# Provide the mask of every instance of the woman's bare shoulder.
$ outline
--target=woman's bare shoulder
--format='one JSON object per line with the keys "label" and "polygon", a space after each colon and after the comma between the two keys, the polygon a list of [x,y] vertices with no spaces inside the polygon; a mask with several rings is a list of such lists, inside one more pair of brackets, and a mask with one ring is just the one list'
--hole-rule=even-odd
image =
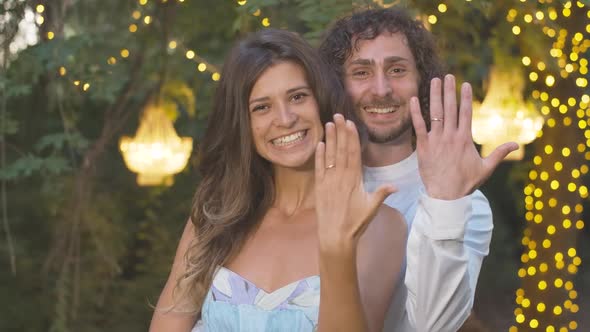
{"label": "woman's bare shoulder", "polygon": [[383,204],[382,204],[373,220],[367,230],[367,232],[372,241],[377,241],[381,240],[383,241],[400,240],[405,239],[407,232],[407,225],[404,217],[398,210]]}

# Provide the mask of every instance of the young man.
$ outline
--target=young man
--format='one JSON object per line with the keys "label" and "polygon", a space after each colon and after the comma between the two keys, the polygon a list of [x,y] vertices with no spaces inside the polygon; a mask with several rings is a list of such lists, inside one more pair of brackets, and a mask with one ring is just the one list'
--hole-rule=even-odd
{"label": "young man", "polygon": [[472,97],[470,84],[462,84],[459,108],[457,104],[454,76],[446,75],[441,81],[442,71],[431,34],[419,23],[402,10],[394,8],[363,11],[338,21],[328,32],[320,48],[323,58],[341,77],[368,135],[363,154],[366,189],[370,191],[384,183],[391,183],[399,190],[384,202],[401,211],[408,222],[407,265],[404,282],[396,291],[387,318],[384,331],[450,332],[458,330],[471,312],[477,280],[483,259],[488,253],[493,225],[491,210],[488,202],[481,192],[474,190],[487,178],[506,155],[518,146],[513,143],[503,144],[487,158],[482,159],[473,143],[471,133],[471,111]]}

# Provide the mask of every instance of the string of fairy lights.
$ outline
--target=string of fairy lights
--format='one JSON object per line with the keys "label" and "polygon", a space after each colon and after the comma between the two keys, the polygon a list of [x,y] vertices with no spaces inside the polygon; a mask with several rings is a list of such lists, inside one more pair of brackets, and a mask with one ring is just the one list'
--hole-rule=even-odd
{"label": "string of fairy lights", "polygon": [[[521,257],[522,267],[517,271],[520,278],[536,283],[535,293],[524,286],[516,290],[514,317],[516,324],[510,327],[509,332],[532,328],[552,332],[565,332],[578,329],[578,324],[574,318],[563,324],[553,324],[553,317],[561,317],[569,312],[572,316],[579,312],[578,296],[573,280],[582,262],[576,249],[571,246],[565,249],[557,244],[559,236],[582,230],[586,225],[581,218],[576,219],[583,211],[583,206],[562,199],[560,193],[577,195],[582,199],[587,199],[589,195],[587,186],[581,184],[581,178],[590,171],[586,162],[572,167],[570,161],[576,155],[587,161],[590,157],[590,100],[589,94],[573,95],[560,99],[555,96],[553,89],[565,80],[573,81],[576,86],[583,89],[588,87],[588,59],[582,56],[590,47],[590,9],[581,1],[568,1],[538,0],[535,9],[520,9],[519,3],[524,3],[528,0],[515,0],[516,5],[507,12],[506,21],[512,25],[512,33],[517,38],[526,29],[540,29],[544,35],[552,40],[552,47],[547,51],[552,62],[548,63],[531,55],[525,55],[520,59],[531,83],[542,87],[532,91],[531,96],[543,105],[540,110],[546,119],[544,131],[559,130],[578,130],[583,132],[578,143],[572,146],[546,144],[533,158],[533,168],[528,175],[529,181],[524,187],[525,218],[527,225],[521,242],[525,250]],[[174,38],[167,42],[170,53],[177,53],[194,62],[197,72],[209,72],[213,81],[220,80],[219,70],[191,48],[187,47],[178,39]],[[137,0],[137,7],[132,13],[128,31],[133,34],[152,23],[153,19],[146,10],[149,1],[176,1],[181,4],[186,0]],[[589,20],[582,31],[570,31],[558,25],[556,21],[569,19],[574,11],[586,11],[585,15]],[[448,4],[440,3],[436,7],[437,12],[424,17],[433,26],[448,9]],[[119,53],[104,60],[113,66],[130,55],[130,49],[122,48]],[[270,18],[263,15],[260,9],[254,9],[249,13],[258,19],[262,27],[270,27]],[[35,8],[37,25],[44,24],[45,7],[39,3]],[[90,83],[71,78],[72,83],[86,92],[90,87]],[[556,291],[562,297],[558,302],[543,297],[549,290]],[[61,65],[57,71],[63,78],[68,75],[66,67]],[[52,40],[56,35],[49,30],[45,38]],[[559,211],[560,219],[551,218],[551,212]],[[236,0],[237,6],[244,6],[248,0]],[[542,130],[537,137],[544,136]]]}
{"label": "string of fairy lights", "polygon": [[[201,56],[193,49],[186,46],[177,38],[173,38],[167,42],[168,49],[172,53],[182,54],[186,59],[194,62],[196,70],[201,73],[208,72],[211,74],[210,79],[217,82],[221,77],[219,69]],[[137,33],[140,29],[149,25],[153,22],[153,17],[145,13],[149,2],[161,1],[163,3],[170,1],[176,1],[180,4],[187,0],[137,0],[137,7],[131,14],[131,21],[128,27],[128,32],[132,34]],[[120,61],[129,57],[131,52],[128,48],[122,48],[119,52],[108,57],[105,60],[108,65],[115,66]],[[35,6],[35,22],[40,26],[45,23],[45,6],[40,3]],[[91,83],[70,77],[71,83],[79,88],[83,91],[87,91],[91,88]],[[257,9],[250,14],[256,17],[261,17],[260,24],[264,27],[270,27],[270,19],[267,17],[263,17],[260,9]],[[68,70],[64,64],[57,69],[59,76],[64,78],[68,76]],[[47,31],[45,37],[49,40],[53,40],[56,34],[52,31]],[[246,4],[247,0],[240,0],[236,2],[240,7]]]}
{"label": "string of fairy lights", "polygon": [[[590,46],[590,20],[582,31],[570,31],[553,23],[559,19],[570,19],[573,10],[586,10],[585,16],[590,19],[590,11],[582,1],[565,1],[551,6],[552,0],[538,0],[537,8],[549,7],[545,10],[535,9],[532,13],[520,12],[515,7],[508,11],[506,18],[515,37],[520,35],[524,29],[540,28],[545,36],[554,40],[548,58],[554,59],[559,69],[557,75],[551,72],[552,65],[528,56],[522,56],[522,64],[527,70],[530,83],[545,86],[532,91],[532,97],[542,103],[541,112],[546,118],[547,131],[552,130],[571,130],[577,127],[583,134],[575,147],[546,144],[540,153],[533,157],[534,168],[529,173],[529,180],[524,189],[527,226],[533,224],[541,227],[526,227],[522,241],[525,251],[521,257],[523,265],[517,273],[524,283],[527,278],[533,281],[535,287],[521,287],[516,290],[516,302],[518,306],[514,311],[516,325],[510,327],[508,332],[514,332],[531,329],[549,332],[566,332],[578,329],[578,322],[565,316],[572,317],[579,312],[578,295],[572,279],[577,273],[582,261],[575,247],[569,244],[560,243],[559,239],[583,230],[585,224],[581,217],[584,205],[572,203],[569,194],[575,194],[581,199],[588,199],[588,187],[580,183],[583,176],[589,173],[589,166],[585,163],[572,166],[575,153],[583,160],[590,161],[590,98],[589,94],[573,95],[563,100],[558,99],[551,90],[558,85],[560,80],[573,80],[576,86],[582,89],[588,87],[588,59],[582,56]],[[431,25],[435,25],[448,9],[448,4],[440,3],[436,6],[438,13],[426,15],[424,19]],[[556,212],[560,217],[553,219],[549,212]],[[558,296],[548,296],[551,287]],[[568,172],[566,182],[561,176]],[[543,137],[543,131],[539,131],[538,137]],[[542,229],[542,234],[538,234],[538,229]],[[522,4],[528,1],[518,0]]]}
{"label": "string of fairy lights", "polygon": [[[542,103],[541,112],[547,118],[545,131],[565,131],[578,129],[584,133],[576,147],[546,143],[541,152],[533,157],[534,168],[528,174],[530,182],[524,187],[525,217],[527,224],[522,241],[525,251],[521,257],[522,265],[517,276],[537,287],[524,287],[516,290],[515,325],[510,327],[509,332],[532,329],[543,329],[547,332],[566,332],[578,329],[577,320],[563,317],[568,311],[573,318],[580,308],[576,302],[578,295],[572,280],[582,262],[575,248],[570,245],[554,245],[560,236],[569,236],[585,227],[583,219],[574,220],[574,216],[581,216],[584,205],[557,198],[576,193],[582,199],[588,199],[588,187],[579,183],[582,176],[588,173],[589,169],[587,164],[571,165],[576,153],[583,160],[590,160],[590,108],[590,96],[586,94],[558,99],[552,90],[561,80],[573,79],[578,88],[587,88],[588,59],[580,56],[590,47],[590,22],[585,27],[585,31],[569,31],[552,23],[558,19],[565,20],[570,19],[573,10],[586,10],[586,16],[590,19],[590,12],[582,1],[565,1],[560,9],[550,5],[544,10],[538,9],[531,13],[519,12],[515,7],[509,10],[505,19],[512,25],[512,33],[517,37],[524,29],[540,27],[544,35],[554,40],[548,55],[556,61],[559,75],[553,74],[549,69],[554,64],[547,64],[530,56],[522,56],[522,64],[528,71],[529,80],[544,88],[532,90],[532,97]],[[547,7],[551,0],[539,0],[539,8]],[[550,290],[558,296],[545,296]],[[553,215],[561,215],[556,220]],[[544,136],[541,130],[539,137]]]}
{"label": "string of fairy lights", "polygon": [[[572,95],[563,100],[554,97],[552,91],[562,80],[571,80],[581,89],[588,87],[588,59],[582,56],[590,46],[590,20],[582,31],[570,31],[553,23],[559,19],[570,19],[573,10],[586,10],[586,17],[590,19],[590,12],[582,1],[564,1],[561,9],[551,6],[552,0],[538,0],[539,8],[546,6],[546,10],[536,9],[531,13],[520,12],[515,7],[509,10],[505,19],[512,25],[512,32],[515,37],[521,35],[524,29],[540,28],[545,36],[554,40],[548,57],[554,59],[559,69],[557,74],[551,73],[552,63],[548,64],[531,56],[522,56],[522,65],[527,69],[530,82],[545,87],[531,91],[532,97],[542,103],[541,112],[546,118],[547,131],[552,130],[571,130],[577,127],[583,134],[575,147],[546,144],[542,152],[533,157],[534,168],[529,173],[529,180],[524,189],[527,226],[531,224],[542,227],[526,227],[522,241],[525,251],[520,258],[524,266],[518,270],[518,275],[522,280],[533,279],[534,289],[523,287],[516,289],[516,302],[518,306],[514,311],[516,325],[510,327],[509,332],[514,332],[531,329],[549,332],[566,332],[578,329],[578,321],[564,317],[568,312],[571,317],[579,312],[578,295],[573,280],[582,261],[573,245],[559,245],[559,238],[581,231],[586,225],[581,218],[584,205],[562,198],[572,193],[583,199],[588,199],[588,187],[579,183],[582,176],[588,174],[590,168],[584,163],[573,166],[571,161],[576,153],[586,161],[590,160],[590,97],[587,93],[577,96]],[[424,19],[433,26],[448,9],[448,4],[440,3],[436,6],[438,13],[427,15]],[[547,295],[551,288],[557,292],[553,298]],[[560,217],[551,219],[550,212],[556,211]],[[569,172],[567,181],[563,181],[562,176],[563,172]],[[550,192],[543,192],[543,185],[548,186]],[[560,317],[562,324],[555,324]],[[538,229],[542,229],[544,234],[539,234]],[[537,137],[544,135],[542,130]],[[523,4],[527,0],[518,0]]]}
{"label": "string of fairy lights", "polygon": [[[448,8],[447,4],[443,3],[439,3],[436,7],[439,13],[439,16],[446,13],[448,9]],[[426,20],[429,24],[434,25],[438,22],[438,18],[437,14],[429,14],[431,15],[427,15]],[[471,2],[473,0],[464,0],[467,2]]]}
{"label": "string of fairy lights", "polygon": [[[260,23],[262,27],[270,27],[270,18],[266,16],[262,15],[262,12],[258,7],[251,12],[251,15],[260,18]],[[238,0],[236,1],[239,6],[243,6],[247,4],[247,0]]]}

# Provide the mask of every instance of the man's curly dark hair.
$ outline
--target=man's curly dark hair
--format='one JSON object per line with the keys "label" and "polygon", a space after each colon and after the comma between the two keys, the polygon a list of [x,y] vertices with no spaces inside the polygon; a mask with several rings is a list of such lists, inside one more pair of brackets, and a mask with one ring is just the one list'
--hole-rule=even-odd
{"label": "man's curly dark hair", "polygon": [[402,33],[406,38],[410,49],[414,57],[419,75],[419,97],[422,113],[428,128],[430,127],[429,106],[430,79],[437,77],[441,78],[444,74],[444,69],[437,53],[437,48],[433,36],[423,25],[420,21],[414,19],[403,9],[398,6],[386,9],[370,9],[358,12],[336,21],[326,34],[319,48],[320,55],[327,64],[344,79],[343,65],[357,47],[359,41],[375,39],[384,32],[395,33]]}

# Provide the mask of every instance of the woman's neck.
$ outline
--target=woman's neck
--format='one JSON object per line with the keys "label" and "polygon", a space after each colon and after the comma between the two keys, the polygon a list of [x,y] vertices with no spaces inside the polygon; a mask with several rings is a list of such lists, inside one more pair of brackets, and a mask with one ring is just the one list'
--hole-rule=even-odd
{"label": "woman's neck", "polygon": [[274,170],[275,198],[273,206],[289,216],[293,215],[299,211],[315,207],[315,191],[314,168],[307,167],[303,169],[288,168],[276,166]]}

